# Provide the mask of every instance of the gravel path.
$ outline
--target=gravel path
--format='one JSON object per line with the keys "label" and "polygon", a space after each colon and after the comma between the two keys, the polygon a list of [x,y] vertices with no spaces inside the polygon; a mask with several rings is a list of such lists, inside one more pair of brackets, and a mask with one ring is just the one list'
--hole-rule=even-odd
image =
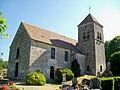
{"label": "gravel path", "polygon": [[59,88],[59,86],[62,86],[60,85],[50,84],[46,84],[43,86],[35,86],[27,85],[23,84],[15,83],[18,88],[20,88],[20,90],[22,90],[22,88],[25,88],[23,90],[55,90]]}

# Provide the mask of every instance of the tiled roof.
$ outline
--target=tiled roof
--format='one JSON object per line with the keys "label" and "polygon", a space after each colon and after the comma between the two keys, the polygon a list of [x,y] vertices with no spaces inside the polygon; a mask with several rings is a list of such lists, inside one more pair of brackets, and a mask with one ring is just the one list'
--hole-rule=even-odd
{"label": "tiled roof", "polygon": [[67,49],[72,50],[78,53],[82,53],[76,48],[76,45],[77,41],[73,39],[67,37],[53,32],[40,28],[37,27],[26,23],[21,23],[23,24],[31,39],[41,42],[55,46],[62,47]]}
{"label": "tiled roof", "polygon": [[100,25],[101,26],[102,26],[91,14],[87,14],[89,15],[77,26],[88,23],[89,22],[94,22]]}

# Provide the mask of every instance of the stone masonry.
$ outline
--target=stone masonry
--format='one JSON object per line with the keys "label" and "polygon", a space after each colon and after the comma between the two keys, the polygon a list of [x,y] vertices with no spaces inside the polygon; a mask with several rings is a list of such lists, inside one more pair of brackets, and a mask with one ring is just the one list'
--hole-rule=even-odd
{"label": "stone masonry", "polygon": [[[89,14],[78,26],[78,41],[75,40],[61,35],[56,33],[45,30],[31,25],[25,23],[21,23],[16,34],[10,47],[9,61],[8,64],[8,76],[10,79],[25,80],[26,75],[31,72],[33,72],[37,70],[41,70],[39,71],[44,74],[47,79],[48,80],[57,78],[56,77],[55,73],[57,68],[71,68],[71,63],[75,57],[80,65],[81,72],[79,73],[82,75],[86,74],[97,75],[97,71],[103,73],[106,68],[105,60],[104,43],[102,25],[98,23],[94,17]],[[55,52],[54,53],[55,57],[53,60],[51,57],[52,53],[51,52],[51,48],[54,48]],[[67,52],[68,59],[66,62],[65,59],[65,52]],[[97,38],[98,34],[99,31],[101,37],[100,40]]]}

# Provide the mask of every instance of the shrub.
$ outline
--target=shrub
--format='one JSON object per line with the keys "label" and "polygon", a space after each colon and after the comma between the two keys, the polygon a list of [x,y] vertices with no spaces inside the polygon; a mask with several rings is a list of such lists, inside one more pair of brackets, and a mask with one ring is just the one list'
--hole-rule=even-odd
{"label": "shrub", "polygon": [[114,79],[112,78],[101,78],[100,81],[101,79],[101,84],[102,90],[113,90],[114,86],[113,88]]}
{"label": "shrub", "polygon": [[80,76],[80,66],[77,60],[78,59],[74,59],[72,62],[71,69],[74,74],[74,76],[75,78]]}
{"label": "shrub", "polygon": [[32,73],[27,74],[26,79],[26,84],[35,85],[44,85],[46,83],[46,79],[44,75],[40,73],[36,72],[32,72]]}
{"label": "shrub", "polygon": [[114,76],[120,76],[120,64],[119,66],[120,60],[120,51],[116,52],[115,52],[110,56],[111,70]]}
{"label": "shrub", "polygon": [[114,86],[114,90],[119,90],[119,88],[118,83],[120,86],[120,77],[114,77],[115,81]]}
{"label": "shrub", "polygon": [[56,74],[58,78],[58,82],[62,82],[62,75],[65,74],[66,74],[66,81],[72,80],[74,77],[74,76],[73,72],[69,69],[65,68],[66,69],[58,69],[56,70]]}

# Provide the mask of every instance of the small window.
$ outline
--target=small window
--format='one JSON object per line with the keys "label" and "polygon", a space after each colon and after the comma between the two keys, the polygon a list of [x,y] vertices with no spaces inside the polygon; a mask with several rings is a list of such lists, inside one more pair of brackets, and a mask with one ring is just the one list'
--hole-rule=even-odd
{"label": "small window", "polygon": [[83,36],[83,40],[87,39],[86,38],[86,36]]}
{"label": "small window", "polygon": [[101,33],[99,34],[100,36],[99,35],[100,40],[102,40]]}
{"label": "small window", "polygon": [[90,68],[88,64],[87,67],[87,71],[90,71]]}
{"label": "small window", "polygon": [[90,36],[88,34],[87,38],[88,40]]}
{"label": "small window", "polygon": [[87,26],[85,24],[85,29],[87,29]]}
{"label": "small window", "polygon": [[100,67],[100,72],[102,72],[102,64]]}
{"label": "small window", "polygon": [[68,61],[68,51],[65,51],[65,61]]}
{"label": "small window", "polygon": [[51,59],[55,59],[55,48],[51,48]]}
{"label": "small window", "polygon": [[16,59],[19,58],[20,54],[19,56],[20,52],[20,47],[17,48]]}
{"label": "small window", "polygon": [[99,32],[97,32],[97,39],[99,39]]}

